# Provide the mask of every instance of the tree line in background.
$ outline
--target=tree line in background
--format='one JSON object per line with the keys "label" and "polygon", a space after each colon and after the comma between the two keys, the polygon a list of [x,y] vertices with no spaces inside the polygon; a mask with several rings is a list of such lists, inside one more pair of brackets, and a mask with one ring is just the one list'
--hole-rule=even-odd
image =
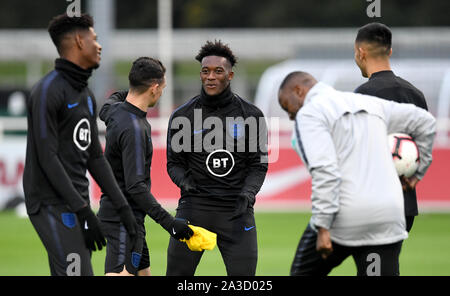
{"label": "tree line in background", "polygon": [[[392,27],[423,26],[450,26],[450,19],[448,15],[450,8],[450,1],[446,0],[369,0],[381,2],[381,18],[368,18],[366,11],[367,7],[371,2],[364,0],[198,0],[173,0],[173,27],[178,28],[272,28],[291,27],[295,28],[310,27],[357,27],[372,21],[382,22]],[[66,7],[71,3],[65,0],[0,0],[0,28],[45,28],[52,16],[65,12]],[[157,0],[116,0],[116,28],[157,28]],[[81,0],[81,6],[82,12],[87,11],[87,0]]]}

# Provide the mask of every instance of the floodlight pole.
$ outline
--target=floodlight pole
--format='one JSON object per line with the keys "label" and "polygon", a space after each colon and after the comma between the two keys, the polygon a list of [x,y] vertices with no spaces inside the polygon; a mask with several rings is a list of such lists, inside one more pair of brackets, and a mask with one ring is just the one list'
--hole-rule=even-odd
{"label": "floodlight pole", "polygon": [[115,28],[115,0],[88,0],[88,11],[94,19],[94,28],[98,36],[98,40],[102,47],[100,67],[93,72],[92,82],[90,84],[97,100],[97,106],[101,107],[108,93],[112,90],[113,84],[112,78],[114,73],[114,66],[111,53],[113,51],[111,42],[113,31]]}
{"label": "floodlight pole", "polygon": [[158,42],[159,52],[158,54],[159,58],[165,66],[166,70],[166,87],[160,100],[159,101],[159,112],[161,117],[169,117],[172,111],[173,105],[173,75],[172,42],[172,0],[158,0]]}

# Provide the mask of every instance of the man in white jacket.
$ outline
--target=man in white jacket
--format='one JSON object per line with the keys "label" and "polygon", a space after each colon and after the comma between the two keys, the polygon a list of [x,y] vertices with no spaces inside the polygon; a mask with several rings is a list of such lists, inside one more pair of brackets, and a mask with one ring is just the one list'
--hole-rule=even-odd
{"label": "man in white jacket", "polygon": [[394,166],[389,148],[387,134],[395,132],[407,133],[413,137],[419,149],[421,160],[416,174],[405,182],[413,188],[423,177],[432,160],[432,146],[435,134],[435,120],[430,113],[411,104],[401,104],[376,98],[364,99],[365,95],[338,91],[314,78],[310,74],[303,72],[292,72],[282,82],[279,92],[279,104],[288,113],[291,120],[295,120],[294,142],[295,148],[312,176],[312,217],[300,241],[291,269],[291,275],[326,275],[349,256],[353,256],[357,267],[358,275],[399,275],[399,265],[398,261],[402,241],[408,237],[405,227],[405,221],[402,188]]}

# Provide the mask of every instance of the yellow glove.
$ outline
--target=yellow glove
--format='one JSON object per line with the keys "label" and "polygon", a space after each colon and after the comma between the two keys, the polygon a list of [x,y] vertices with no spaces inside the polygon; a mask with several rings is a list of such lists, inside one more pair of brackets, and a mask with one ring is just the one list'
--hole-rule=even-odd
{"label": "yellow glove", "polygon": [[184,239],[180,239],[181,242],[186,242],[187,245],[191,251],[195,251],[212,250],[216,245],[217,238],[217,234],[206,229],[198,226],[188,225],[193,231],[194,233],[192,237],[188,240]]}

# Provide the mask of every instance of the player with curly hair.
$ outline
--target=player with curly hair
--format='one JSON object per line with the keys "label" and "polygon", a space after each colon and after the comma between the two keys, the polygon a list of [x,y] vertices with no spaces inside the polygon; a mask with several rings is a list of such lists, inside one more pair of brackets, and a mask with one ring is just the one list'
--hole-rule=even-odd
{"label": "player with curly hair", "polygon": [[[237,60],[230,48],[220,41],[207,41],[195,58],[201,63],[200,75],[202,86],[200,93],[172,113],[169,123],[167,141],[167,171],[172,180],[182,191],[177,210],[176,217],[186,219],[192,223],[217,233],[217,243],[226,267],[227,275],[255,275],[257,260],[257,236],[253,208],[255,197],[263,183],[267,170],[267,151],[260,146],[254,147],[253,143],[267,143],[267,135],[263,113],[255,106],[231,91],[231,82],[234,76],[233,68]],[[193,252],[183,243],[171,238],[168,249],[167,275],[193,275],[204,252]],[[251,122],[256,123],[252,132]],[[238,118],[243,120],[229,121]]]}

